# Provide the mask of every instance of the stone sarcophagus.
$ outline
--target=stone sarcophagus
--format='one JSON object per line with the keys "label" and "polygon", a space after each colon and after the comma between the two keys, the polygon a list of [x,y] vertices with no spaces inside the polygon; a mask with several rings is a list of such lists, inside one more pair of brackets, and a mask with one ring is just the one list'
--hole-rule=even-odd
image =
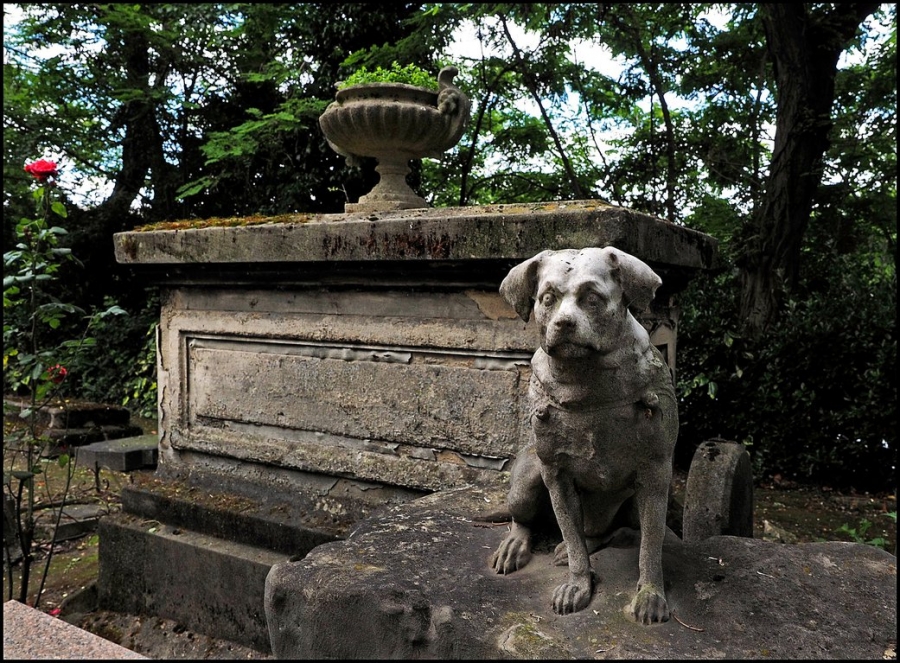
{"label": "stone sarcophagus", "polygon": [[[268,650],[262,592],[267,571],[280,560],[302,557],[314,546],[341,538],[375,507],[469,485],[503,487],[528,425],[526,394],[538,336],[534,321],[525,324],[497,290],[510,268],[543,250],[613,246],[645,261],[663,279],[649,310],[638,317],[671,369],[675,370],[678,311],[675,298],[695,272],[715,267],[717,246],[710,236],[649,216],[593,200],[331,215],[288,215],[253,224],[127,232],[115,236],[117,261],[133,267],[135,277],[162,286],[162,306],[158,332],[159,466],[154,479],[123,490],[123,512],[101,524],[100,607],[170,617],[195,628]],[[191,574],[189,585],[171,580],[172,567]],[[218,585],[239,576],[247,587],[240,591]]]}
{"label": "stone sarcophagus", "polygon": [[665,279],[651,311],[641,319],[674,371],[677,313],[673,298],[694,271],[713,266],[715,242],[706,235],[622,208],[586,202],[416,210],[353,218],[345,215],[297,216],[295,222],[246,226],[127,233],[116,236],[117,258],[164,287],[159,337],[160,461],[162,473],[198,472],[297,487],[319,475],[423,492],[492,480],[515,454],[527,423],[524,398],[530,359],[537,342],[533,321],[525,325],[498,295],[497,287],[510,266],[545,249],[611,245],[642,258]]}

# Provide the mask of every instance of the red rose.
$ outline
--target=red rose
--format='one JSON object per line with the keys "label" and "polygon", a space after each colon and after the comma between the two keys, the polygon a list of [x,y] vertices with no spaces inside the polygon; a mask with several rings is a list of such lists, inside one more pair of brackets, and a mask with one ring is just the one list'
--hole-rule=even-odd
{"label": "red rose", "polygon": [[61,383],[65,379],[67,375],[67,369],[59,364],[57,364],[47,369],[48,376],[51,381],[57,384]]}
{"label": "red rose", "polygon": [[41,183],[45,182],[49,177],[58,177],[58,168],[56,163],[45,159],[41,159],[25,166],[24,170]]}

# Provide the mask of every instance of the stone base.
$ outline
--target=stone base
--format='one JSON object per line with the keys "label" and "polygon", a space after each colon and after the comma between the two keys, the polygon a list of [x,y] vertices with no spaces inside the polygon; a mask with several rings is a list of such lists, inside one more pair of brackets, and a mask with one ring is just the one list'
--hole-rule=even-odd
{"label": "stone base", "polygon": [[471,522],[473,516],[495,511],[504,501],[504,492],[468,488],[436,494],[390,509],[360,523],[346,541],[321,545],[301,561],[277,563],[267,577],[265,605],[273,653],[277,658],[560,658],[882,658],[896,640],[896,557],[868,545],[833,542],[787,545],[731,536],[715,536],[700,542],[666,544],[663,554],[667,596],[674,618],[652,626],[637,625],[624,611],[635,593],[637,577],[637,548],[606,548],[590,558],[599,578],[592,601],[582,612],[559,617],[551,608],[552,589],[566,578],[567,569],[551,565],[553,541],[541,546],[527,567],[505,577],[491,571],[487,562],[507,531],[505,525],[487,527]]}
{"label": "stone base", "polygon": [[31,660],[50,659],[73,660],[92,660],[149,659],[141,655],[19,602],[10,600],[3,604],[3,660]]}
{"label": "stone base", "polygon": [[229,639],[262,651],[269,651],[263,616],[262,588],[267,573],[274,563],[286,560],[287,556],[253,546],[231,542],[154,521],[144,520],[125,513],[102,519],[100,526],[100,555],[102,560],[98,582],[98,605],[102,609],[133,614],[146,614],[175,620],[192,630]]}
{"label": "stone base", "polygon": [[124,613],[153,615],[174,620],[197,632],[223,638],[266,652],[270,650],[263,609],[263,596],[265,577],[273,564],[303,555],[316,546],[343,536],[358,512],[345,517],[329,514],[311,500],[304,501],[271,495],[266,500],[248,490],[239,492],[234,485],[215,487],[200,477],[184,478],[135,475],[135,482],[122,489],[122,512],[100,520],[98,608]]}

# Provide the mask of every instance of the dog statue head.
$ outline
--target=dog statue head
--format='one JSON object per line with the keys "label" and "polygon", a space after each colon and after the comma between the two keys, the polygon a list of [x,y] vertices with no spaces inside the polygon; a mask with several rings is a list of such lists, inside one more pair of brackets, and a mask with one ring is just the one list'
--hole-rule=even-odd
{"label": "dog statue head", "polygon": [[500,293],[526,323],[533,308],[539,328],[542,349],[551,357],[575,358],[597,353],[604,354],[618,348],[623,331],[637,324],[628,309],[639,311],[649,306],[662,280],[645,262],[612,247],[592,248],[581,249],[547,250],[514,267],[501,283]]}

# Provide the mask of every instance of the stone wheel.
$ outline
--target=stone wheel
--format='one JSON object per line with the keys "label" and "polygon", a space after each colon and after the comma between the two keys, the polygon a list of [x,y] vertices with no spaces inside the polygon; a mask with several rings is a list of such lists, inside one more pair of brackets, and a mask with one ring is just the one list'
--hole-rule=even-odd
{"label": "stone wheel", "polygon": [[683,524],[683,537],[686,542],[703,540],[711,536],[722,535],[753,537],[753,482],[749,454],[741,443],[719,440],[711,440],[702,443],[695,452],[688,475],[685,498]]}

